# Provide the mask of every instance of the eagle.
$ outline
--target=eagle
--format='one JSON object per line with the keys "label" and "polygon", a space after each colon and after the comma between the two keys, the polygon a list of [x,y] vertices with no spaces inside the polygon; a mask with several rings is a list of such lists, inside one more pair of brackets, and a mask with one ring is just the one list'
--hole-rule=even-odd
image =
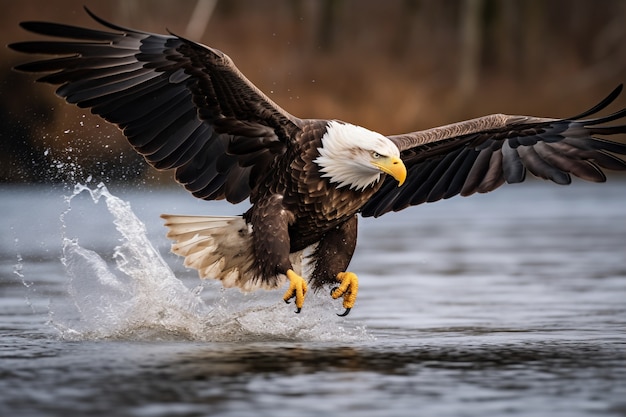
{"label": "eagle", "polygon": [[421,131],[387,136],[344,121],[297,118],[279,106],[248,80],[225,53],[174,34],[162,35],[126,28],[106,21],[86,9],[87,13],[107,30],[98,30],[48,22],[25,21],[20,25],[29,32],[61,39],[18,42],[8,46],[17,52],[49,55],[44,59],[15,66],[16,71],[45,74],[36,81],[58,85],[55,94],[119,127],[136,152],[157,170],[174,170],[176,181],[200,200],[225,200],[234,204],[249,199],[250,206],[243,215],[230,217],[163,215],[174,253],[183,256],[185,266],[196,269],[201,277],[221,280],[223,285],[247,291],[278,288],[290,283],[282,299],[288,303],[295,297],[296,313],[301,311],[309,286],[314,290],[330,287],[331,298],[343,300],[344,316],[354,307],[358,289],[358,275],[347,270],[356,247],[358,216],[375,216],[455,196],[489,192],[506,183],[522,183],[527,173],[560,184],[570,184],[572,175],[589,181],[605,182],[604,170],[626,170],[626,145],[606,137],[626,133],[626,124],[609,123],[624,120],[626,108],[602,117],[594,115],[612,103],[622,91],[621,85],[588,111],[565,119],[495,114]]}

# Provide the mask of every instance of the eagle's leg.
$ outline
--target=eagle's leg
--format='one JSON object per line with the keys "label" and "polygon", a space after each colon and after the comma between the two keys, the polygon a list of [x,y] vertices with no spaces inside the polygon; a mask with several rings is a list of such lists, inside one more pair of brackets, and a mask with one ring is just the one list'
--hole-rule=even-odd
{"label": "eagle's leg", "polygon": [[358,280],[356,274],[349,272],[345,272],[353,255],[356,246],[357,234],[357,216],[354,215],[343,223],[329,230],[322,238],[312,256],[315,266],[311,278],[313,287],[317,289],[327,285],[332,285],[340,282],[339,286],[331,290],[331,296],[335,299],[343,296],[343,305],[346,310],[341,316],[347,315],[355,304],[358,288]]}
{"label": "eagle's leg", "polygon": [[[289,225],[294,219],[293,214],[282,206],[283,197],[276,194],[264,199],[260,199],[248,212],[244,214],[244,218],[252,224],[252,234],[253,250],[255,255],[254,266],[260,276],[267,277],[275,277],[279,275],[285,275],[290,283],[289,288],[283,296],[283,300],[288,303],[290,299],[295,297],[296,313],[300,312],[303,306],[305,295],[307,291],[307,283],[300,275],[295,272],[289,257],[290,253],[290,246]],[[266,238],[271,235],[271,239]]]}
{"label": "eagle's leg", "polygon": [[290,283],[288,290],[284,293],[283,300],[287,303],[289,303],[291,299],[295,297],[296,313],[300,313],[304,302],[304,298],[308,289],[307,283],[301,276],[296,273],[291,269],[289,269],[286,274],[287,278],[289,279]]}
{"label": "eagle's leg", "polygon": [[333,288],[331,292],[331,298],[336,299],[343,296],[343,306],[345,309],[344,313],[338,315],[341,316],[347,316],[353,307],[355,303],[358,291],[358,279],[356,274],[347,271],[338,273],[336,278],[341,284],[337,287]]}

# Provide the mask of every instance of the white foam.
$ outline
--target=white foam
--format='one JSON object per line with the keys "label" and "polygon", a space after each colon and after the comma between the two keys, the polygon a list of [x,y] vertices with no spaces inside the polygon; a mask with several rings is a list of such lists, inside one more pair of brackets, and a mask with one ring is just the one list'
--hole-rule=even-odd
{"label": "white foam", "polygon": [[[202,298],[202,285],[191,290],[176,276],[148,239],[145,226],[136,216],[128,203],[111,194],[102,183],[94,189],[78,184],[71,196],[67,197],[67,210],[61,215],[62,229],[62,262],[67,272],[69,303],[51,305],[51,322],[59,331],[63,338],[74,340],[99,339],[233,341],[291,340],[302,341],[356,341],[373,339],[365,329],[335,316],[335,305],[326,294],[309,294],[303,312],[296,316],[293,305],[287,306],[281,299],[282,291],[260,291],[244,295],[235,289],[225,290],[215,285],[204,283],[211,291]],[[113,249],[113,263],[107,263],[99,253],[81,246],[77,237],[66,236],[70,219],[72,199],[84,192],[89,193],[95,205],[103,198],[115,229],[122,237]]]}

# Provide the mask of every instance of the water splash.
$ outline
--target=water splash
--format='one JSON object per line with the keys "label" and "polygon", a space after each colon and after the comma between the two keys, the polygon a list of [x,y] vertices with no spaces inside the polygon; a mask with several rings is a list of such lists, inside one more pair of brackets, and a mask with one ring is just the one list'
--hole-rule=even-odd
{"label": "water splash", "polygon": [[16,248],[16,254],[17,262],[13,266],[13,274],[16,275],[26,290],[26,296],[25,301],[28,306],[33,313],[37,314],[36,310],[31,299],[31,295],[36,291],[33,281],[27,281],[24,272],[24,260],[21,254],[17,248],[18,247],[19,239],[15,238],[14,241]]}
{"label": "water splash", "polygon": [[[298,316],[280,300],[279,292],[243,294],[236,290],[218,290],[219,298],[208,301],[200,296],[204,285],[190,289],[176,276],[148,239],[145,226],[136,216],[128,203],[111,194],[102,182],[94,190],[78,183],[72,195],[66,198],[67,208],[61,216],[62,230],[62,262],[68,274],[68,291],[70,302],[51,306],[51,321],[64,338],[73,340],[94,339],[173,340],[230,341],[242,340],[251,341],[274,340],[356,341],[373,339],[362,327],[346,328],[346,322],[335,318],[328,297],[309,296],[306,309]],[[113,250],[113,264],[107,262],[95,251],[82,247],[77,238],[67,236],[67,226],[74,197],[86,192],[96,205],[103,198],[116,230],[121,235],[120,244]]]}

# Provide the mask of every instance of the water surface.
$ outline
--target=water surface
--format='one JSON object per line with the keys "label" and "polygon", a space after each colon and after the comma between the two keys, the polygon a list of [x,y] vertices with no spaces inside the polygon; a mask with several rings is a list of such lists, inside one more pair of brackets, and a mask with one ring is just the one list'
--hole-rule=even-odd
{"label": "water surface", "polygon": [[237,214],[246,208],[197,201],[180,189],[150,190],[109,185],[110,194],[92,184],[80,193],[66,187],[0,187],[0,294],[0,416],[89,416],[313,416],[326,415],[363,416],[538,416],[626,416],[626,182],[618,178],[602,185],[577,182],[569,188],[538,182],[505,187],[491,194],[454,199],[361,221],[359,244],[351,266],[361,279],[359,299],[349,318],[339,318],[340,303],[321,293],[309,296],[300,316],[281,301],[282,291],[244,294],[201,281],[171,253],[159,215],[163,212],[194,214]]}

